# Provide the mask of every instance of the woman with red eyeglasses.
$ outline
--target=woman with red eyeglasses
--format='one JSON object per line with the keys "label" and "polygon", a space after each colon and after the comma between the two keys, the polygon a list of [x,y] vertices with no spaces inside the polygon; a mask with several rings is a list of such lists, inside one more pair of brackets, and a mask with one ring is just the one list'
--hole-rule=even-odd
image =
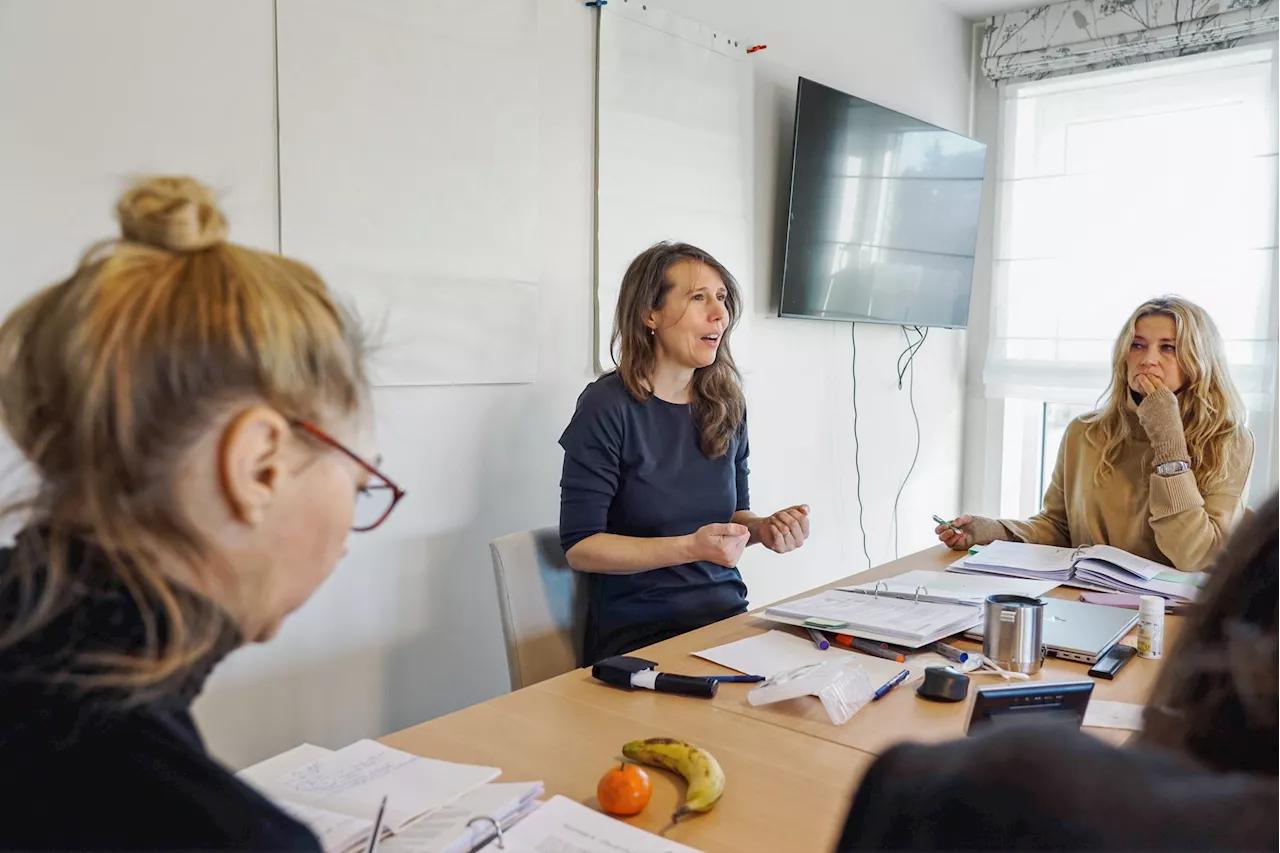
{"label": "woman with red eyeglasses", "polygon": [[210,671],[228,652],[245,643],[265,641],[326,579],[346,550],[348,531],[376,528],[404,494],[368,461],[376,458],[359,330],[311,269],[295,261],[225,242],[227,223],[203,187],[187,178],[156,178],[133,186],[118,203],[122,238],[92,248],[69,278],[30,297],[0,325],[0,410],[5,428],[39,480],[32,493],[8,505],[26,524],[0,557],[0,849],[321,849],[312,834],[208,756],[188,709]]}

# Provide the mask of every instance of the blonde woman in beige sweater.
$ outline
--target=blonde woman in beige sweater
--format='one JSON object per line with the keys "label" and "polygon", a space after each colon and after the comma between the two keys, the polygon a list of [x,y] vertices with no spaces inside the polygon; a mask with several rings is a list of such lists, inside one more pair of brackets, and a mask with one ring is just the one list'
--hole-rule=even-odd
{"label": "blonde woman in beige sweater", "polygon": [[1254,453],[1253,436],[1244,425],[1244,406],[1228,372],[1222,341],[1214,323],[1199,306],[1178,297],[1161,297],[1141,305],[1127,321],[1115,345],[1112,384],[1100,409],[1076,419],[1067,428],[1041,512],[1026,521],[1001,520],[965,515],[952,522],[962,533],[941,525],[937,530],[941,542],[958,551],[1001,539],[1070,547],[1104,543],[1187,572],[1205,568],[1244,511],[1243,498]]}

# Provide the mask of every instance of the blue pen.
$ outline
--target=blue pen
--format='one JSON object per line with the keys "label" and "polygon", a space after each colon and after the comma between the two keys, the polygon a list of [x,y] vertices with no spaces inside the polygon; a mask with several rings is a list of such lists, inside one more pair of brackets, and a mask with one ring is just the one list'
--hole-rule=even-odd
{"label": "blue pen", "polygon": [[881,687],[874,693],[872,701],[879,700],[888,693],[895,687],[904,681],[910,674],[910,670],[904,670],[882,687]]}
{"label": "blue pen", "polygon": [[718,682],[733,683],[758,683],[766,680],[765,676],[754,675],[722,676],[718,675],[714,676],[707,676],[708,679]]}
{"label": "blue pen", "polygon": [[812,628],[806,628],[816,648],[823,651],[827,650],[830,646],[829,642],[821,632]]}

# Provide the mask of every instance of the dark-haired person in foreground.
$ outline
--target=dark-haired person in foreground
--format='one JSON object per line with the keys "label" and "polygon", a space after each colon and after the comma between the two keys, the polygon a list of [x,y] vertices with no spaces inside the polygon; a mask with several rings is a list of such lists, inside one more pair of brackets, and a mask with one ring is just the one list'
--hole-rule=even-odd
{"label": "dark-haired person in foreground", "polygon": [[1236,531],[1214,564],[1210,582],[1172,650],[1146,710],[1144,731],[1132,747],[1116,748],[1074,728],[1029,726],[938,746],[900,746],[885,753],[870,769],[857,793],[839,845],[839,851],[882,849],[1275,850],[1280,842],[1277,826],[1278,702],[1278,601],[1277,500],[1274,496]]}
{"label": "dark-haired person in foreground", "polygon": [[590,385],[579,398],[575,414],[560,441],[565,453],[561,490],[560,538],[572,568],[587,574],[588,613],[583,653],[585,664],[630,651],[740,613],[746,610],[746,588],[736,566],[744,547],[757,542],[780,554],[801,547],[809,534],[808,506],[790,507],[762,519],[749,511],[747,417],[740,377],[730,353],[729,338],[742,309],[741,293],[733,276],[709,254],[688,244],[663,242],[650,247],[631,263],[621,283],[612,340],[619,368]]}

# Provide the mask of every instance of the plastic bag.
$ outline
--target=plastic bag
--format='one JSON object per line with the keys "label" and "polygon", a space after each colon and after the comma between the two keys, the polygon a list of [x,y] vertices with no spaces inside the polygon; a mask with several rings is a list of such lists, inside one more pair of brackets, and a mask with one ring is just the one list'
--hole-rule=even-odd
{"label": "plastic bag", "polygon": [[865,669],[856,661],[833,660],[775,674],[748,693],[748,701],[753,707],[813,695],[820,699],[834,725],[843,725],[873,698],[876,688]]}

